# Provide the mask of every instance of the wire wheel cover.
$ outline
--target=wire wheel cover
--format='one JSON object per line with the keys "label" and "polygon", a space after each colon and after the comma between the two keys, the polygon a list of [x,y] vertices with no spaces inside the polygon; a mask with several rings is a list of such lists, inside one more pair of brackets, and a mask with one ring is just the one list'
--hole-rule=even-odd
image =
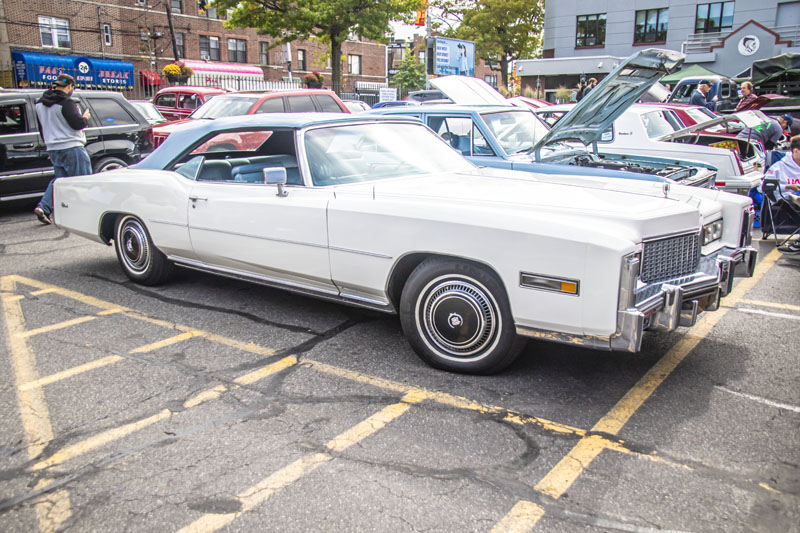
{"label": "wire wheel cover", "polygon": [[466,281],[449,279],[439,284],[423,295],[424,300],[420,306],[424,328],[431,341],[440,349],[448,354],[460,357],[468,357],[486,347],[494,337],[497,329],[497,316],[491,300],[480,288]]}
{"label": "wire wheel cover", "polygon": [[151,252],[147,236],[145,230],[139,222],[130,218],[121,227],[119,233],[119,247],[125,266],[135,273],[142,273],[148,268],[151,257]]}

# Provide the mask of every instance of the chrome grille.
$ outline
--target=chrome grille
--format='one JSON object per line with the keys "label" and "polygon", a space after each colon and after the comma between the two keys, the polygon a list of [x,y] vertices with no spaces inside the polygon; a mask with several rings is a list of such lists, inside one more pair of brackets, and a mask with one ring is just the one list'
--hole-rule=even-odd
{"label": "chrome grille", "polygon": [[700,233],[695,233],[661,239],[644,243],[642,266],[640,278],[643,282],[649,282],[670,279],[692,273],[697,270],[700,254]]}

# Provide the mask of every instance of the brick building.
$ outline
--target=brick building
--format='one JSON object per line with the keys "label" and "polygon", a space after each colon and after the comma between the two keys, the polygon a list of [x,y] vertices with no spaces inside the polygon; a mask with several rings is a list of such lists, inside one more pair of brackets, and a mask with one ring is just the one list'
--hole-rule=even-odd
{"label": "brick building", "polygon": [[[280,46],[268,49],[273,40],[251,28],[223,28],[224,15],[196,0],[109,0],[98,2],[83,0],[0,0],[0,65],[5,65],[3,81],[6,87],[13,53],[17,52],[13,61],[45,61],[40,54],[60,54],[65,62],[69,57],[89,59],[92,70],[105,74],[86,77],[86,86],[112,85],[115,77],[121,89],[159,84],[161,68],[175,59],[166,12],[166,1],[170,2],[179,58],[206,61],[209,65],[226,64],[259,67],[268,81],[288,80],[288,69]],[[354,86],[356,81],[385,83],[385,45],[353,39],[343,43],[343,87]],[[331,79],[330,59],[325,59],[328,48],[318,42],[302,41],[290,45],[293,74],[298,77],[315,70],[325,74],[327,86]],[[33,79],[29,78],[25,84],[44,85],[48,79]],[[77,62],[76,74],[87,67]],[[42,76],[40,64],[33,77]],[[51,68],[64,68],[60,62]],[[237,72],[234,67],[226,72]]]}

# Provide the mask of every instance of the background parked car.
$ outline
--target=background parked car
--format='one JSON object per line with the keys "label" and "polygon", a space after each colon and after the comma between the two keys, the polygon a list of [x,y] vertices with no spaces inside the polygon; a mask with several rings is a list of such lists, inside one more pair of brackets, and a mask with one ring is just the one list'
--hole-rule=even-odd
{"label": "background parked car", "polygon": [[332,91],[325,89],[304,89],[298,90],[229,93],[217,96],[211,101],[206,103],[185,119],[180,121],[170,122],[153,128],[153,143],[156,148],[179,126],[188,120],[201,119],[215,119],[224,117],[265,113],[280,113],[289,112],[293,113],[312,112],[345,113],[350,112],[340,98]]}
{"label": "background parked car", "polygon": [[706,98],[710,101],[715,95],[718,98],[716,108],[716,112],[729,112],[735,110],[739,100],[738,87],[734,81],[728,78],[721,76],[710,76],[702,78],[696,77],[691,77],[680,80],[672,92],[667,102],[672,103],[680,103],[689,104],[692,93],[697,89],[699,82],[705,79],[712,83],[711,89]]}
{"label": "background parked car", "polygon": [[370,105],[365,102],[358,100],[343,100],[343,102],[350,112],[351,113],[357,113],[368,110],[370,109]]}
{"label": "background parked car", "polygon": [[142,115],[151,125],[154,125],[167,122],[167,119],[162,115],[151,101],[147,100],[128,100]]}
{"label": "background parked car", "polygon": [[153,97],[153,103],[165,118],[170,121],[183,119],[188,117],[193,111],[216,96],[229,92],[225,89],[208,87],[182,86],[161,88]]}
{"label": "background parked car", "polygon": [[[0,201],[31,199],[40,197],[54,175],[44,142],[39,132],[38,120],[35,110],[35,102],[41,97],[43,90],[27,90],[5,90],[0,93]],[[140,112],[119,93],[107,91],[77,91],[72,95],[82,111],[89,109],[91,113],[90,125],[84,130],[87,141],[86,147],[91,159],[93,171],[100,172],[127,166],[135,163],[152,150],[150,136],[151,126]]]}
{"label": "background parked car", "polygon": [[423,90],[411,91],[403,100],[410,101],[423,102],[431,100],[436,100],[447,99],[443,92],[439,90]]}

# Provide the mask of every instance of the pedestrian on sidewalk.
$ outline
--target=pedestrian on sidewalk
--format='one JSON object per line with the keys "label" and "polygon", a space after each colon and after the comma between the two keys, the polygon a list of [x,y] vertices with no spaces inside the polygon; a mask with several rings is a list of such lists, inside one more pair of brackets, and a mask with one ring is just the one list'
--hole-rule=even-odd
{"label": "pedestrian on sidewalk", "polygon": [[53,85],[54,89],[46,90],[36,104],[36,111],[38,118],[40,132],[44,140],[56,176],[50,182],[39,204],[34,211],[40,222],[47,225],[52,223],[53,204],[52,187],[56,178],[87,175],[92,173],[90,158],[85,148],[86,140],[84,129],[89,125],[90,113],[88,109],[81,114],[78,104],[70,98],[75,90],[75,79],[68,74],[60,73]]}

